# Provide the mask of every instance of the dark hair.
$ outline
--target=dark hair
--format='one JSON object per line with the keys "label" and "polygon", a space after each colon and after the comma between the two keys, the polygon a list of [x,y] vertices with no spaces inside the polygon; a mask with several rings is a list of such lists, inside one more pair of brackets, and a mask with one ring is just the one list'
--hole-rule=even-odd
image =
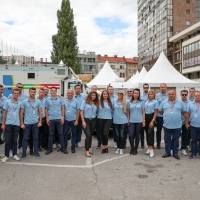
{"label": "dark hair", "polygon": [[112,88],[114,87],[109,84],[107,87],[107,91],[109,87],[113,87]]}
{"label": "dark hair", "polygon": [[149,84],[148,83],[144,83],[143,86],[144,87],[146,85],[148,85],[149,88]]}
{"label": "dark hair", "polygon": [[196,91],[194,87],[190,88],[189,87],[189,92],[191,89]]}
{"label": "dark hair", "polygon": [[38,90],[44,91],[44,87],[43,87]]}
{"label": "dark hair", "polygon": [[0,88],[3,88],[4,87],[1,83],[0,86]]}
{"label": "dark hair", "polygon": [[140,100],[140,89],[136,88],[133,90],[132,97],[131,101],[134,101],[134,91],[138,91],[139,93],[138,99],[136,100]]}
{"label": "dark hair", "polygon": [[30,89],[29,87],[29,92],[32,90],[36,91],[36,88],[32,87]]}
{"label": "dark hair", "polygon": [[105,91],[108,95],[108,104],[110,107],[111,108],[112,108],[112,104],[109,94],[107,90],[103,90],[100,97],[100,103],[102,108],[104,108],[104,102],[102,101],[104,101],[103,97],[103,93],[105,93]]}
{"label": "dark hair", "polygon": [[[92,104],[92,102],[95,102],[93,103],[97,106],[99,106],[99,100],[97,92],[92,91],[92,92],[89,93],[86,98],[85,101],[87,104]],[[96,99],[93,101],[92,99],[92,95],[95,94],[96,95]]]}
{"label": "dark hair", "polygon": [[181,90],[181,94],[183,92],[187,92],[188,95],[188,91],[186,90]]}
{"label": "dark hair", "polygon": [[19,89],[18,88],[14,88],[12,92],[13,93],[15,92],[13,91],[18,91],[19,93]]}
{"label": "dark hair", "polygon": [[75,88],[79,86],[80,87],[82,86],[79,84],[77,84],[73,87]]}
{"label": "dark hair", "polygon": [[56,89],[57,92],[57,87],[53,86],[49,89],[53,90],[51,89]]}

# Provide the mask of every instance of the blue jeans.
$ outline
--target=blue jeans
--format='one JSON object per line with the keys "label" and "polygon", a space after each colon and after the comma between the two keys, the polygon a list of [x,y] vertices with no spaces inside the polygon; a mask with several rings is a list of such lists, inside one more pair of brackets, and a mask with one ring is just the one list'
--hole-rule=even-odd
{"label": "blue jeans", "polygon": [[9,153],[11,149],[14,157],[15,154],[16,156],[17,154],[17,141],[20,127],[15,125],[6,125],[5,134],[5,156],[9,157]]}
{"label": "blue jeans", "polygon": [[172,129],[168,129],[164,127],[164,134],[165,146],[165,150],[167,154],[171,154],[171,148],[173,151],[173,155],[174,155],[178,154],[179,142],[180,135],[181,129],[182,128]]}
{"label": "blue jeans", "polygon": [[192,155],[195,156],[196,156],[197,148],[197,142],[200,136],[200,127],[196,127],[190,126],[191,134],[192,141],[191,144]]}
{"label": "blue jeans", "polygon": [[22,149],[23,147],[23,154],[26,155],[28,141],[30,134],[31,131],[32,133],[33,141],[34,153],[38,153],[38,135],[39,129],[37,125],[39,123],[34,123],[36,124],[25,124],[25,128],[23,134]]}
{"label": "blue jeans", "polygon": [[156,121],[157,129],[156,134],[157,146],[160,146],[161,140],[161,133],[163,125],[163,117],[156,117]]}
{"label": "blue jeans", "polygon": [[79,119],[77,129],[76,140],[76,144],[79,142],[81,142],[82,128],[83,130],[82,126],[82,122],[81,119]]}
{"label": "blue jeans", "polygon": [[139,134],[141,133],[142,123],[129,123],[129,139],[130,145],[132,150],[136,150],[138,149],[139,141]]}
{"label": "blue jeans", "polygon": [[125,136],[127,129],[127,124],[114,124],[114,127],[116,135],[117,148],[122,149],[124,149],[125,141]]}
{"label": "blue jeans", "polygon": [[64,150],[65,146],[64,141],[63,130],[63,126],[60,121],[60,119],[56,119],[54,120],[49,120],[50,122],[49,130],[48,143],[48,149],[52,149],[53,145],[54,134],[55,132],[55,127],[56,127],[59,137],[59,141],[62,149],[63,148]]}
{"label": "blue jeans", "polygon": [[76,144],[77,132],[77,126],[74,125],[75,120],[73,121],[69,121],[65,120],[64,125],[63,133],[64,135],[64,140],[65,146],[67,149],[68,139],[68,134],[71,127],[72,134],[71,141],[71,148],[75,148]]}

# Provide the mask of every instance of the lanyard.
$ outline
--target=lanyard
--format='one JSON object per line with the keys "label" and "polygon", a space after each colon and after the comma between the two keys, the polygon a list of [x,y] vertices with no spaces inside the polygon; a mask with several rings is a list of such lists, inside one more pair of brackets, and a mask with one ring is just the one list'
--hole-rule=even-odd
{"label": "lanyard", "polygon": [[[72,99],[71,101],[67,101],[67,107],[69,108],[72,102]],[[68,103],[69,102],[71,103]]]}
{"label": "lanyard", "polygon": [[57,101],[57,97],[55,100],[51,99],[53,105],[55,106]]}
{"label": "lanyard", "polygon": [[176,101],[172,103],[169,102],[170,106],[170,111],[173,111],[173,108],[176,102]]}
{"label": "lanyard", "polygon": [[200,107],[200,104],[196,104],[195,102],[195,112],[197,113]]}
{"label": "lanyard", "polygon": [[0,105],[0,109],[3,109],[3,99],[4,101],[3,96],[1,100],[0,98],[1,104]]}
{"label": "lanyard", "polygon": [[137,100],[136,104],[133,100],[132,102],[134,105],[134,111],[136,109],[138,102]]}
{"label": "lanyard", "polygon": [[146,104],[146,110],[148,108],[148,104],[154,101],[155,100],[150,100],[152,101],[147,101]]}
{"label": "lanyard", "polygon": [[[160,92],[160,96],[163,102],[164,99],[165,101],[166,95],[166,94],[163,95],[162,96]],[[164,98],[163,99],[163,97],[164,97]]]}
{"label": "lanyard", "polygon": [[31,105],[33,104],[29,102],[31,101],[28,101],[29,105],[31,106],[34,111],[35,109],[35,104]]}
{"label": "lanyard", "polygon": [[[14,105],[12,105],[14,113],[15,111],[16,110],[18,106],[18,102],[17,101],[17,106],[15,108]],[[16,104],[14,103],[12,102],[12,104]]]}

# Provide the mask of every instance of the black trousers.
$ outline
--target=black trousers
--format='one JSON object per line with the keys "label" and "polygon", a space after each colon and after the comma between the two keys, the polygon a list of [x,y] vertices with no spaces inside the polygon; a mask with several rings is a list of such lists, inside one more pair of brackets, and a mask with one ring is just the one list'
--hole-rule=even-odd
{"label": "black trousers", "polygon": [[89,151],[89,148],[91,148],[92,142],[92,136],[96,126],[96,118],[90,118],[92,119],[86,118],[85,117],[86,128],[83,128],[84,132],[86,136],[85,143],[85,147],[86,151]]}
{"label": "black trousers", "polygon": [[98,125],[101,135],[102,141],[102,145],[108,145],[108,137],[109,131],[112,121],[112,119],[97,119]]}
{"label": "black trousers", "polygon": [[48,147],[48,126],[46,122],[46,118],[44,118],[46,117],[42,118],[42,127],[39,128],[39,130],[42,134],[41,133],[42,136],[42,140],[41,138],[42,142],[42,148],[43,146],[46,150]]}
{"label": "black trousers", "polygon": [[146,122],[145,125],[145,129],[147,141],[147,145],[150,146],[154,146],[154,126],[153,128],[149,127],[149,125],[151,122],[153,118],[154,114],[154,113],[150,114],[145,114],[145,118]]}

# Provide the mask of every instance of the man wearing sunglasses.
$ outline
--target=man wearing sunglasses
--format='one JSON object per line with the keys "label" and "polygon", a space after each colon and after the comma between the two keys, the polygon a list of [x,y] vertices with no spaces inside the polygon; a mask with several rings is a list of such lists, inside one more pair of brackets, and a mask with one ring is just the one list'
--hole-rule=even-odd
{"label": "man wearing sunglasses", "polygon": [[[186,114],[184,115],[182,115],[182,129],[181,140],[181,144],[182,154],[186,156],[187,155],[186,148],[188,144],[189,139],[190,141],[189,135],[189,131],[187,128],[186,130],[185,123]],[[186,110],[187,112],[189,104],[190,103],[187,98],[188,96],[188,91],[186,90],[182,90],[181,93],[181,101],[185,104]]]}
{"label": "man wearing sunglasses", "polygon": [[128,88],[126,92],[127,98],[129,100],[133,99],[132,98],[133,93],[133,89],[132,88]]}

